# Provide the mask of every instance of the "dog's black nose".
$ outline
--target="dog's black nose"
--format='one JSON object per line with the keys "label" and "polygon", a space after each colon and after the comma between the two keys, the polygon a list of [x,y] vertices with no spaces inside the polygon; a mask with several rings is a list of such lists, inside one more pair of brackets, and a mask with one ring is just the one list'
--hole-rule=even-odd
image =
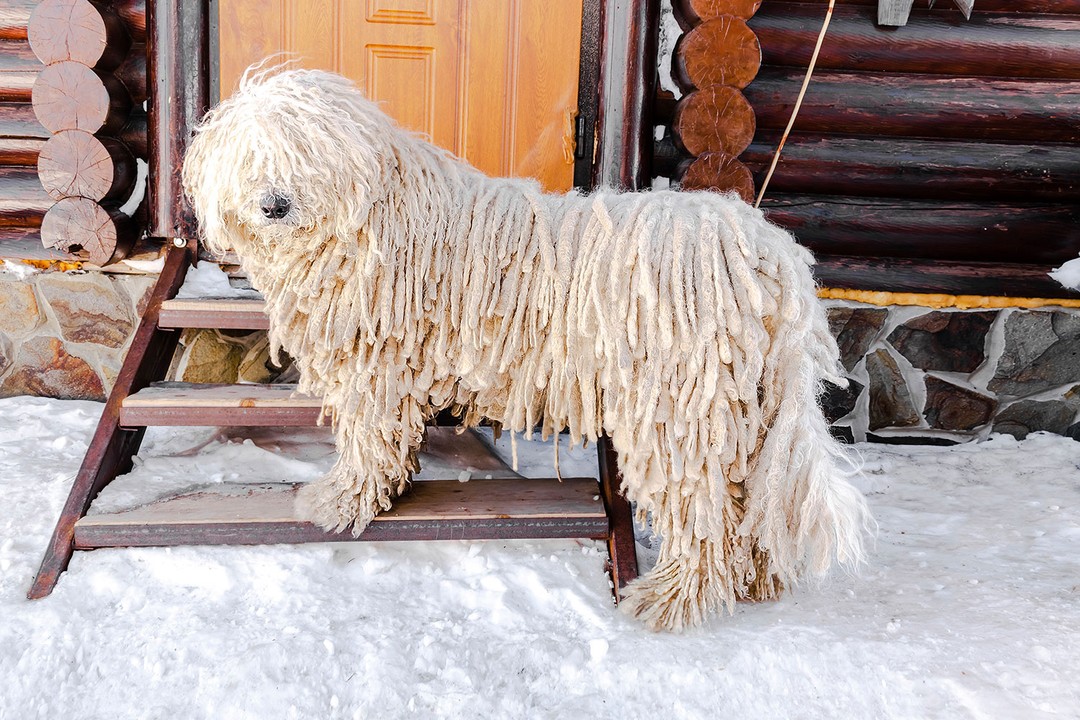
{"label": "dog's black nose", "polygon": [[269,195],[264,197],[261,203],[261,209],[264,216],[270,219],[280,219],[286,216],[292,207],[289,199],[276,195]]}

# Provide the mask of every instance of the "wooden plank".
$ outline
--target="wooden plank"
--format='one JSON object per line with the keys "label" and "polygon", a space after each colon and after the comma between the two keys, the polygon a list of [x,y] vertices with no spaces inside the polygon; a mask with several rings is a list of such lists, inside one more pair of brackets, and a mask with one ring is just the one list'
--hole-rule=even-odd
{"label": "wooden plank", "polygon": [[120,424],[125,427],[158,426],[179,426],[308,427],[317,425],[321,414],[321,399],[295,395],[295,385],[203,385],[171,382],[154,384],[124,399],[120,415]]}
{"label": "wooden plank", "polygon": [[204,328],[266,330],[269,326],[269,318],[264,314],[264,301],[255,299],[173,299],[163,304],[159,322],[161,327],[178,328]]}
{"label": "wooden plank", "polygon": [[[948,15],[914,13],[902,32],[875,26],[873,7],[837,7],[817,61],[818,69],[873,71],[892,73],[922,73],[942,75],[1080,79],[1080,17],[1019,15],[1002,16],[976,12],[969,22],[952,9]],[[806,68],[823,18],[822,7],[795,2],[767,2],[749,24],[761,41],[764,64]],[[941,5],[950,5],[952,0],[941,0]]]}
{"label": "wooden plank", "polygon": [[1072,204],[990,204],[816,195],[777,194],[768,194],[762,206],[769,219],[794,233],[798,240],[816,252],[832,255],[864,255],[876,257],[914,258],[981,262],[1044,263],[1048,269],[1074,257],[1080,244],[1080,206]]}
{"label": "wooden plank", "polygon": [[33,584],[28,594],[30,600],[50,595],[74,551],[74,529],[76,521],[84,515],[94,497],[118,475],[131,469],[131,456],[137,451],[143,435],[143,429],[127,430],[120,428],[119,419],[122,400],[165,374],[179,338],[179,332],[158,330],[157,314],[164,299],[173,296],[183,282],[191,257],[186,249],[170,248],[164,266],[144,311],[79,471],[76,476]]}
{"label": "wooden plank", "polygon": [[[770,185],[770,192],[812,193],[855,196],[903,197],[945,200],[995,200],[1009,203],[1021,198],[1026,202],[1040,201],[1074,203],[1080,201],[1080,165],[1076,146],[1059,144],[1034,145],[899,138],[849,138],[827,135],[797,133],[790,136]],[[748,166],[759,184],[775,152],[780,135],[760,132],[740,159]]]}
{"label": "wooden plank", "polygon": [[1045,265],[968,262],[882,257],[833,256],[817,254],[814,274],[819,284],[828,287],[891,291],[896,292],[963,294],[1011,297],[1055,298],[1080,298],[1080,293],[1067,290],[1046,275],[1051,266]]}
{"label": "wooden plank", "polygon": [[[1080,82],[952,77],[823,71],[814,74],[798,118],[796,132],[839,133],[846,135],[895,136],[981,140],[1015,141],[1027,144],[1080,142]],[[783,129],[787,123],[805,73],[801,70],[766,67],[744,93],[756,112],[758,129]]]}
{"label": "wooden plank", "polygon": [[299,484],[227,484],[192,492],[119,513],[86,516],[75,525],[76,548],[202,544],[255,544],[341,541],[487,539],[554,537],[607,537],[608,521],[595,479],[577,478],[560,481],[552,479],[517,479],[457,481],[419,481],[387,511],[379,515],[357,539],[349,533],[329,533],[300,518],[295,511],[295,495]]}

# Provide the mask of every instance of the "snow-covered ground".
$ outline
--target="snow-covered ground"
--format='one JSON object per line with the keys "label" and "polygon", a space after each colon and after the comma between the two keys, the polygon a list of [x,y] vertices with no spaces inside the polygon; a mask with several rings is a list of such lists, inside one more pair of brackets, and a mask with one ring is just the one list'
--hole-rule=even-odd
{"label": "snow-covered ground", "polygon": [[[0,718],[395,718],[399,717],[526,718],[825,718],[1080,717],[1080,444],[1059,437],[1003,438],[952,448],[861,445],[865,485],[881,528],[872,562],[858,578],[839,576],[821,588],[803,588],[777,603],[748,605],[697,630],[679,636],[649,633],[611,606],[600,545],[568,541],[488,542],[108,550],[79,553],[49,599],[26,601],[27,589],[102,406],[92,403],[19,398],[0,401]],[[249,443],[210,430],[184,429],[151,433],[135,473],[118,481],[102,502],[116,506],[201,482],[228,480],[235,472],[261,480],[312,478],[329,459],[325,443],[301,444],[267,434]],[[563,454],[564,473],[589,464]]]}

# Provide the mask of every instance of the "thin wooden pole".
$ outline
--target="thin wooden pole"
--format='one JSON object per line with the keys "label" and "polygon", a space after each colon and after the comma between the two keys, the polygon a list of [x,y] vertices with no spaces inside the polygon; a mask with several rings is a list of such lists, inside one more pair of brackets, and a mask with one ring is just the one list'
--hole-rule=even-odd
{"label": "thin wooden pole", "polygon": [[765,177],[754,205],[755,208],[759,207],[772,176],[778,164],[781,153],[795,122],[813,73],[835,6],[835,0],[830,0],[824,21],[818,36],[800,91],[788,122],[771,162],[769,169]]}

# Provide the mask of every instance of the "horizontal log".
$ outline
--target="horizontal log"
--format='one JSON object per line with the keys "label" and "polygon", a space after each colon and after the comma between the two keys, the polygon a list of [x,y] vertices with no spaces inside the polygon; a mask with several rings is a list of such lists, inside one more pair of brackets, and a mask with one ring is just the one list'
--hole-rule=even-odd
{"label": "horizontal log", "polygon": [[38,173],[42,186],[49,195],[58,200],[68,197],[83,197],[97,201],[118,199],[123,200],[130,196],[132,186],[136,177],[136,165],[134,155],[117,139],[106,137],[97,137],[82,130],[65,130],[51,137],[42,149],[38,162]]}
{"label": "horizontal log", "polygon": [[29,102],[33,85],[38,73],[42,70],[42,66],[31,50],[27,42],[15,40],[0,40],[0,102]]}
{"label": "horizontal log", "polygon": [[1010,205],[813,195],[793,195],[769,192],[762,204],[768,218],[795,234],[796,238],[816,252],[834,255],[859,255],[966,261],[1045,263],[1057,265],[1076,256],[1080,241],[1080,205],[1016,204]]}
{"label": "horizontal log", "polygon": [[0,167],[0,228],[35,228],[40,226],[44,215],[54,202],[44,191],[38,179],[36,169],[21,167]]}
{"label": "horizontal log", "polygon": [[42,68],[42,64],[34,53],[26,40],[10,40],[0,39],[0,72],[39,72]]}
{"label": "horizontal log", "polygon": [[681,178],[687,168],[694,158],[687,156],[685,152],[677,146],[670,134],[666,134],[662,139],[654,143],[652,169],[654,177],[664,177],[676,180]]}
{"label": "horizontal log", "polygon": [[133,45],[128,55],[117,69],[113,71],[113,75],[122,83],[127,90],[134,106],[141,107],[148,97],[147,85],[148,81],[147,58],[145,45]]}
{"label": "horizontal log", "polygon": [[698,190],[710,190],[723,193],[735,191],[746,203],[753,203],[755,196],[755,186],[754,181],[747,167],[735,157],[722,152],[713,152],[704,154],[692,161],[686,169],[680,180],[680,188],[687,191]]}
{"label": "horizontal log", "polygon": [[120,129],[127,121],[132,105],[131,98],[123,84],[111,75],[95,71],[79,63],[68,61],[51,65],[42,70],[33,86],[32,101],[35,114],[44,127],[54,133],[62,130],[76,129],[94,133],[100,131],[112,133]]}
{"label": "horizontal log", "polygon": [[1045,274],[1052,268],[1045,265],[972,262],[955,262],[887,257],[837,256],[817,254],[813,272],[819,284],[828,287],[920,293],[942,293],[954,295],[980,295],[1014,297],[1057,298],[1078,298],[1080,293],[1067,290]]}
{"label": "horizontal log", "polygon": [[[29,19],[41,0],[4,0],[0,9],[0,40],[27,40]],[[102,2],[101,6],[109,9],[120,17],[133,40],[137,42],[144,42],[146,34],[146,0],[113,0],[108,2]]]}
{"label": "horizontal log", "polygon": [[5,0],[0,7],[0,40],[26,40],[29,17],[40,0]]}
{"label": "horizontal log", "polygon": [[41,148],[44,144],[45,140],[34,138],[14,138],[0,137],[0,165],[7,166],[36,166],[38,156]]}
{"label": "horizontal log", "polygon": [[[796,133],[842,133],[846,135],[881,135],[1013,141],[1028,143],[1080,142],[1080,82],[970,78],[946,78],[923,75],[885,75],[823,71],[814,74],[795,126]],[[802,70],[766,67],[744,93],[756,111],[758,129],[781,129],[786,125],[803,79]]]}
{"label": "horizontal log", "polygon": [[[770,185],[771,191],[844,195],[920,198],[950,200],[980,200],[1080,202],[1080,149],[1070,145],[1020,145],[898,138],[881,139],[802,135],[795,133],[788,140]],[[759,134],[740,158],[750,169],[759,185],[779,142],[779,134]]]}
{"label": "horizontal log", "polygon": [[146,0],[110,0],[106,5],[121,18],[132,38],[133,42],[142,43],[146,41]]}
{"label": "horizontal log", "polygon": [[[976,0],[972,18],[985,13],[1056,14],[1080,14],[1080,0]],[[927,9],[925,0],[918,0],[911,13],[912,17],[924,13],[950,19],[955,16],[963,20],[962,16],[951,0],[937,0],[933,9]],[[878,0],[836,0],[837,7],[852,6],[869,6],[877,8]],[[830,0],[799,0],[805,4],[819,6],[823,11]]]}
{"label": "horizontal log", "polygon": [[761,8],[762,0],[672,0],[672,4],[675,18],[685,32],[702,22],[725,15],[731,15],[745,20],[751,18]]}
{"label": "horizontal log", "polygon": [[42,221],[41,228],[42,243],[45,247],[78,254],[99,267],[122,259],[133,246],[139,234],[137,222],[114,207],[103,206],[87,198],[66,198],[58,202],[49,209]]}
{"label": "horizontal log", "polygon": [[689,155],[696,156],[708,152],[725,152],[731,155],[738,155],[747,148],[754,136],[756,123],[754,111],[741,92],[733,87],[713,85],[684,96],[677,105],[672,128],[676,140]]}
{"label": "horizontal log", "polygon": [[[0,103],[0,139],[15,141],[36,141],[41,144],[53,135],[41,125],[29,104],[13,103]],[[147,158],[147,116],[140,108],[132,111],[123,127],[115,134],[123,142],[137,158]],[[36,164],[36,156],[33,162],[12,164]]]}
{"label": "horizontal log", "polygon": [[761,49],[757,38],[743,20],[730,16],[723,16],[703,23],[680,37],[675,46],[672,67],[673,76],[683,89],[702,88],[712,85],[727,85],[741,89],[749,84],[757,74],[761,64]]}
{"label": "horizontal log", "polygon": [[126,56],[131,44],[131,38],[119,16],[103,5],[93,3],[89,0],[44,0],[33,11],[28,24],[28,38],[35,55],[46,65],[69,60],[102,70],[114,70]]}
{"label": "horizontal log", "polygon": [[[872,22],[877,13],[873,7],[839,7],[834,14],[817,62],[817,69],[828,69],[974,76],[1019,77],[1080,80],[1080,16],[1043,17],[974,15],[968,22],[957,12],[947,18],[913,15],[902,31],[876,27]],[[821,8],[801,3],[781,2],[766,4],[748,24],[760,39],[764,64],[805,68],[809,62],[822,21]]]}
{"label": "horizontal log", "polygon": [[45,140],[52,135],[38,121],[29,103],[0,102],[0,137]]}

